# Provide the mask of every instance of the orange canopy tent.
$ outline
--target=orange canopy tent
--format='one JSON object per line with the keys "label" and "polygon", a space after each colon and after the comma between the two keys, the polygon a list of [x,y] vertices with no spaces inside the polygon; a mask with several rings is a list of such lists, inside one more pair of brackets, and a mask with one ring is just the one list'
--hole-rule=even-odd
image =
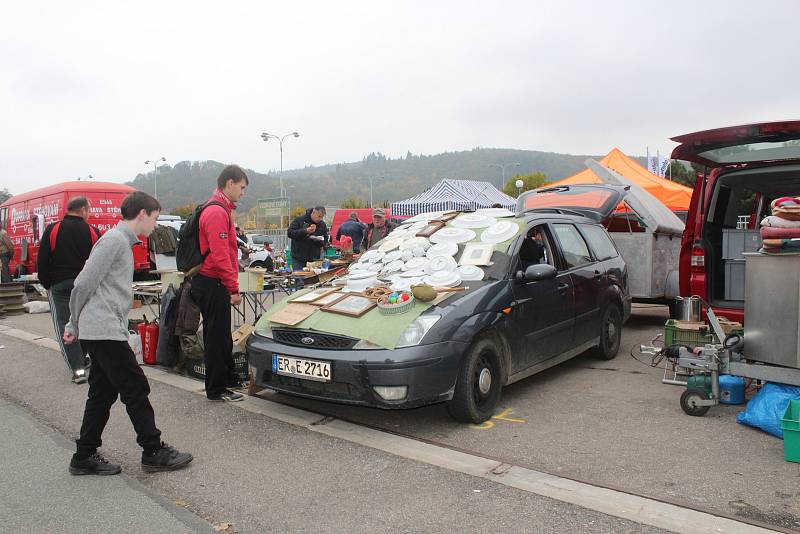
{"label": "orange canopy tent", "polygon": [[[688,211],[689,206],[693,191],[691,188],[655,175],[618,149],[614,148],[603,158],[598,162],[604,166],[609,168],[635,183],[657,198],[672,211]],[[579,184],[604,183],[591,169],[586,169],[578,173],[556,182],[546,184],[552,186]]]}

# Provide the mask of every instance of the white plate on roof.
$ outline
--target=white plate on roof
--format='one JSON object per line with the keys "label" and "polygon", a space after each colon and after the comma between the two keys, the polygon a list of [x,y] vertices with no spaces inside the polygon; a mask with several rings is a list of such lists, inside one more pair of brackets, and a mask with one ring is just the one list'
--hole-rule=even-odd
{"label": "white plate on roof", "polygon": [[496,223],[482,232],[481,237],[481,241],[488,243],[492,243],[496,244],[510,239],[518,233],[519,227],[515,221],[501,220]]}
{"label": "white plate on roof", "polygon": [[400,250],[412,249],[416,246],[420,246],[425,250],[431,245],[428,239],[424,237],[414,237],[409,234],[411,236],[406,238],[400,246]]}
{"label": "white plate on roof", "polygon": [[378,250],[377,249],[373,249],[365,252],[360,256],[359,261],[360,263],[368,262],[380,254]]}
{"label": "white plate on roof", "polygon": [[405,271],[401,272],[398,276],[405,278],[420,278],[425,276],[426,272],[422,269],[415,269],[417,270]]}
{"label": "white plate on roof", "polygon": [[[379,262],[375,262],[377,263],[370,263],[368,266],[368,271],[375,273],[379,272],[383,267],[383,263]],[[359,272],[361,271],[356,271]]]}
{"label": "white plate on roof", "polygon": [[426,255],[429,259],[437,256],[454,256],[458,251],[458,246],[456,243],[448,242],[444,242],[442,243],[438,243],[433,245],[427,250]]}
{"label": "white plate on roof", "polygon": [[401,270],[404,264],[401,260],[397,260],[386,264],[384,266],[381,270],[381,274],[388,274],[398,272]]}
{"label": "white plate on roof", "polygon": [[423,279],[425,283],[435,287],[454,287],[461,284],[461,279],[457,272],[445,271],[437,271],[428,276]]}
{"label": "white plate on roof", "polygon": [[439,230],[430,237],[430,241],[435,244],[435,243],[448,242],[457,244],[467,242],[475,239],[476,233],[472,230],[463,228],[451,227],[446,227]]}
{"label": "white plate on roof", "polygon": [[424,269],[428,262],[428,259],[423,257],[415,257],[405,262],[403,269],[405,271],[414,271],[420,269]]}
{"label": "white plate on roof", "polygon": [[379,251],[385,253],[393,250],[398,248],[403,241],[403,238],[397,237],[399,238],[385,239],[378,248]]}
{"label": "white plate on roof", "polygon": [[388,253],[384,256],[383,261],[385,263],[390,263],[400,259],[402,257],[402,253],[398,250],[395,250]]}
{"label": "white plate on roof", "polygon": [[495,218],[481,213],[463,213],[458,216],[450,223],[453,227],[473,229],[478,228],[486,228],[491,226],[497,222]]}
{"label": "white plate on roof", "polygon": [[461,277],[462,281],[479,281],[483,279],[485,273],[482,268],[472,265],[462,265],[457,267],[457,271]]}
{"label": "white plate on roof", "polygon": [[430,259],[430,260],[424,270],[429,274],[440,271],[456,272],[457,268],[457,261],[451,256],[437,256]]}
{"label": "white plate on roof", "polygon": [[410,234],[410,229],[406,226],[399,226],[392,231],[387,237],[387,239],[391,239],[405,237]]}
{"label": "white plate on roof", "polygon": [[491,217],[496,218],[500,218],[513,217],[516,215],[507,209],[503,208],[483,208],[478,210],[474,213],[482,214]]}

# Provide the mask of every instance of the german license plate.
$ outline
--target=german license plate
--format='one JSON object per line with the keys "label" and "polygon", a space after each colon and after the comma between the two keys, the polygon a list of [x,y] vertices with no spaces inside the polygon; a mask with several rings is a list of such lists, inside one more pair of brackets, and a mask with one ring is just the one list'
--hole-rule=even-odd
{"label": "german license plate", "polygon": [[281,375],[295,377],[314,381],[327,382],[331,382],[331,366],[329,362],[296,358],[273,353],[272,372]]}

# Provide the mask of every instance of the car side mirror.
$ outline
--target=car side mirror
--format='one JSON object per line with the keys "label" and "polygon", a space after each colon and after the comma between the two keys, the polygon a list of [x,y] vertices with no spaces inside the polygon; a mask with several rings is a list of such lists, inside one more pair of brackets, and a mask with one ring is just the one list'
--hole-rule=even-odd
{"label": "car side mirror", "polygon": [[515,277],[516,281],[521,283],[528,282],[552,279],[556,278],[557,271],[552,265],[546,264],[535,264],[527,267],[526,271],[517,271]]}

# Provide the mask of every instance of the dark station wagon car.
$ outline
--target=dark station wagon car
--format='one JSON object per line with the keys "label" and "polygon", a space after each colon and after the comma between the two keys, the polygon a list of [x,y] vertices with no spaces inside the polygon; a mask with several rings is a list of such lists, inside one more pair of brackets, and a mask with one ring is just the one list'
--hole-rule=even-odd
{"label": "dark station wagon car", "polygon": [[[504,386],[530,376],[590,350],[602,359],[613,359],[619,350],[622,326],[629,316],[631,300],[627,286],[626,265],[600,222],[614,210],[627,191],[621,186],[589,185],[541,189],[523,194],[519,200],[516,220],[522,228],[505,251],[495,251],[483,281],[468,283],[470,289],[426,310],[403,332],[394,350],[384,349],[365,340],[317,331],[286,327],[262,320],[246,344],[255,384],[285,393],[320,400],[392,409],[447,402],[450,414],[459,421],[478,423],[492,417]],[[277,363],[288,358],[299,365],[313,366],[317,371],[312,379]],[[540,233],[544,249],[529,246],[533,229]]]}

